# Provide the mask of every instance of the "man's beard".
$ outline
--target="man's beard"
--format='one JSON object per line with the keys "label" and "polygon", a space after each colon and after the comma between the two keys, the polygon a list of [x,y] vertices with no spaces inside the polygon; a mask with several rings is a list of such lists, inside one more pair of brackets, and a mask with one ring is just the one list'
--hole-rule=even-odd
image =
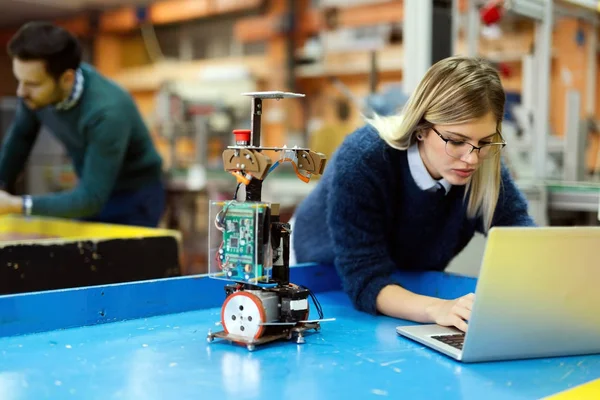
{"label": "man's beard", "polygon": [[37,102],[28,97],[21,98],[30,109],[39,109],[55,105],[59,103],[63,100],[64,96],[61,90],[57,87],[55,91],[52,94],[49,101],[42,103]]}

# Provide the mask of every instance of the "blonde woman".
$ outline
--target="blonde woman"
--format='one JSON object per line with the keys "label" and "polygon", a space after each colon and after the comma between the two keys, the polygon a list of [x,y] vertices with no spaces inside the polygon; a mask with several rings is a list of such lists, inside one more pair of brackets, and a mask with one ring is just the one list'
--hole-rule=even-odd
{"label": "blonde woman", "polygon": [[395,282],[392,275],[396,270],[443,270],[468,243],[476,232],[486,233],[492,226],[534,226],[526,201],[515,185],[508,171],[501,162],[501,151],[505,144],[500,130],[504,112],[505,94],[496,70],[481,59],[451,57],[440,61],[431,67],[398,116],[376,118],[349,135],[331,159],[317,187],[298,207],[293,219],[292,243],[296,262],[316,262],[335,265],[343,285],[356,308],[373,314],[377,313],[418,322],[454,326],[466,332],[474,297],[471,293],[452,301],[434,298],[407,291]]}

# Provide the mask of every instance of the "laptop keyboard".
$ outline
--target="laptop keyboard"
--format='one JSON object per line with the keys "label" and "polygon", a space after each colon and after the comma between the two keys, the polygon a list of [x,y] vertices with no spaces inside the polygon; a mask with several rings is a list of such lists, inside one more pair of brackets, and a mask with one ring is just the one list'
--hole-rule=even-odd
{"label": "laptop keyboard", "polygon": [[465,337],[465,333],[459,333],[457,334],[453,334],[441,335],[431,336],[431,338],[435,339],[444,343],[460,350],[462,350]]}

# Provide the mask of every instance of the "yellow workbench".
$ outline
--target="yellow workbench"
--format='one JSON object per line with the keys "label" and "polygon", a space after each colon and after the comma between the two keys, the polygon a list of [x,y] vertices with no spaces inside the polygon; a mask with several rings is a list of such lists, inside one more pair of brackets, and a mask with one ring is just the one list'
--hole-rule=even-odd
{"label": "yellow workbench", "polygon": [[567,390],[545,398],[544,400],[596,400],[600,399],[600,379],[592,381],[575,387],[575,388]]}
{"label": "yellow workbench", "polygon": [[180,275],[180,256],[181,236],[179,232],[173,230],[75,221],[55,218],[37,217],[27,217],[19,215],[8,215],[0,217],[0,295],[46,290],[146,280]]}

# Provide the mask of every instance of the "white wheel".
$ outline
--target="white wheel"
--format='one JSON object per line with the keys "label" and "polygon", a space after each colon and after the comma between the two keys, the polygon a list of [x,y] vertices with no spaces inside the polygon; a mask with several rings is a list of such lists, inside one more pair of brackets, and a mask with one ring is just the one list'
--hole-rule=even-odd
{"label": "white wheel", "polygon": [[264,330],[262,323],[266,322],[265,311],[261,299],[254,294],[243,291],[239,291],[228,296],[223,305],[221,314],[224,330],[229,334],[251,339],[258,339],[262,334]]}

